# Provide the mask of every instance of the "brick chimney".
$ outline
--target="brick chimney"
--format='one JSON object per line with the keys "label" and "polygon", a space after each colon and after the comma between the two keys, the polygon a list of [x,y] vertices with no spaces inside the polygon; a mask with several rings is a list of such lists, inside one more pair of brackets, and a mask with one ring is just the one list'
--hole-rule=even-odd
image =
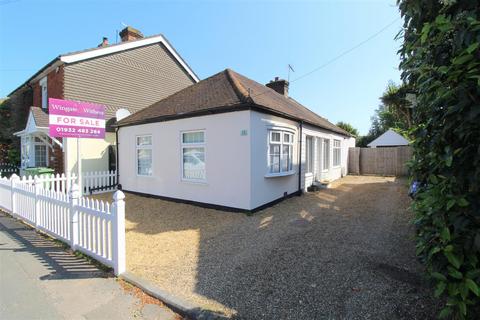
{"label": "brick chimney", "polygon": [[102,43],[97,46],[100,47],[105,47],[109,45],[108,39],[107,37],[103,37]]}
{"label": "brick chimney", "polygon": [[273,80],[266,84],[266,86],[274,90],[280,94],[285,95],[283,96],[288,97],[288,91],[289,85],[288,81],[287,81],[283,79],[279,79],[279,77],[275,77],[275,80]]}
{"label": "brick chimney", "polygon": [[142,33],[138,30],[130,26],[127,26],[127,27],[120,31],[119,35],[120,35],[122,42],[123,42],[140,39],[144,37]]}

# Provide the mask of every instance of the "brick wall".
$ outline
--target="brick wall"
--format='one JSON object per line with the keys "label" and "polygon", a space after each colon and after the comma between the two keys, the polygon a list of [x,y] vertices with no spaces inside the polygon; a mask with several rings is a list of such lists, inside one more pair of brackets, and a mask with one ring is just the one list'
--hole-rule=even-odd
{"label": "brick wall", "polygon": [[26,87],[19,90],[12,95],[11,95],[9,100],[11,107],[11,128],[12,140],[15,148],[20,149],[20,138],[12,135],[16,132],[20,131],[24,129],[28,119],[29,109],[32,104],[33,93],[30,87]]}
{"label": "brick wall", "polygon": [[[50,155],[50,167],[54,169],[56,173],[60,173],[58,174],[64,173],[64,164],[63,162],[64,158],[64,154],[61,148],[56,144],[55,143],[53,150],[50,149],[51,154]],[[62,138],[56,138],[61,142],[62,142]]]}
{"label": "brick wall", "polygon": [[[64,95],[64,69],[62,65],[55,70],[51,71],[47,76],[47,92],[49,98],[54,98],[63,99]],[[49,151],[50,153],[49,166],[55,170],[55,173],[60,173],[60,174],[64,172],[64,155],[62,150],[59,146],[55,144],[53,150],[51,148]],[[41,88],[38,80],[37,82],[32,85],[33,93],[33,106],[40,107],[42,106]]]}
{"label": "brick wall", "polygon": [[[54,98],[63,99],[64,95],[64,69],[62,65],[55,70],[51,71],[47,76],[47,89],[49,98]],[[41,88],[38,80],[37,82],[32,85],[33,89],[33,106],[41,107],[42,102],[41,93]]]}

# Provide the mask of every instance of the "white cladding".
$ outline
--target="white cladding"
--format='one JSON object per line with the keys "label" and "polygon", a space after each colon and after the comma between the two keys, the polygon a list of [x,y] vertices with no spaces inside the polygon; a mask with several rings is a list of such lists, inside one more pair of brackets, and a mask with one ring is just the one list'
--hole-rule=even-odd
{"label": "white cladding", "polygon": [[[298,145],[300,128],[298,123],[279,117],[252,111],[241,111],[124,127],[119,129],[119,182],[125,191],[131,191],[242,209],[251,210],[298,191],[299,185],[299,154]],[[201,130],[205,132],[205,159],[206,181],[201,183],[182,180],[182,152],[181,135],[183,131]],[[314,148],[321,139],[330,139],[330,149],[333,144],[333,139],[341,140],[341,165],[337,167],[331,166],[328,171],[320,172],[316,169],[321,158],[321,154],[314,153],[315,165],[310,180],[333,180],[347,174],[348,147],[355,146],[355,139],[342,136],[304,124],[302,141],[304,154],[306,135],[314,136]],[[268,164],[269,134],[270,129],[293,133],[293,168],[280,176],[272,176],[269,172]],[[152,135],[152,176],[137,176],[136,159],[136,138],[140,135]],[[305,178],[305,153],[302,162],[302,171],[301,190],[307,187]]]}

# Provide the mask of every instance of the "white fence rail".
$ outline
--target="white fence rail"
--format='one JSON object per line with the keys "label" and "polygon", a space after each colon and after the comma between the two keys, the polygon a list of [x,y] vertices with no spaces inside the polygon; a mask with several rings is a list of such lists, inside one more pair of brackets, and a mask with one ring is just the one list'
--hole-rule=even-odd
{"label": "white fence rail", "polygon": [[23,220],[38,229],[69,244],[73,250],[78,250],[96,259],[102,263],[113,268],[116,275],[125,272],[125,210],[124,195],[122,191],[116,191],[113,196],[113,201],[111,205],[105,202],[81,197],[77,185],[73,184],[67,195],[62,189],[59,190],[44,188],[46,182],[38,177],[33,178],[33,184],[29,178],[21,179],[14,174],[10,179],[0,177],[0,208]]}

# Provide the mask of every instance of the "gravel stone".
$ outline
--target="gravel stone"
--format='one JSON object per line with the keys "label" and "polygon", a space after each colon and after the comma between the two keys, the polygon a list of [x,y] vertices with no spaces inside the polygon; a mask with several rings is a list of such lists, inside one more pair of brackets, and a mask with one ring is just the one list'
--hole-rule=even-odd
{"label": "gravel stone", "polygon": [[[389,177],[361,176],[348,176],[330,184],[331,188],[289,199],[250,216],[165,201],[126,193],[127,265],[129,271],[151,281],[168,292],[201,305],[205,308],[241,319],[434,319],[440,308],[432,296],[432,289],[424,278],[422,265],[415,259],[414,229],[409,222],[413,217],[408,208],[410,202],[407,193],[406,180]],[[96,197],[110,199],[112,195],[104,194]]]}

